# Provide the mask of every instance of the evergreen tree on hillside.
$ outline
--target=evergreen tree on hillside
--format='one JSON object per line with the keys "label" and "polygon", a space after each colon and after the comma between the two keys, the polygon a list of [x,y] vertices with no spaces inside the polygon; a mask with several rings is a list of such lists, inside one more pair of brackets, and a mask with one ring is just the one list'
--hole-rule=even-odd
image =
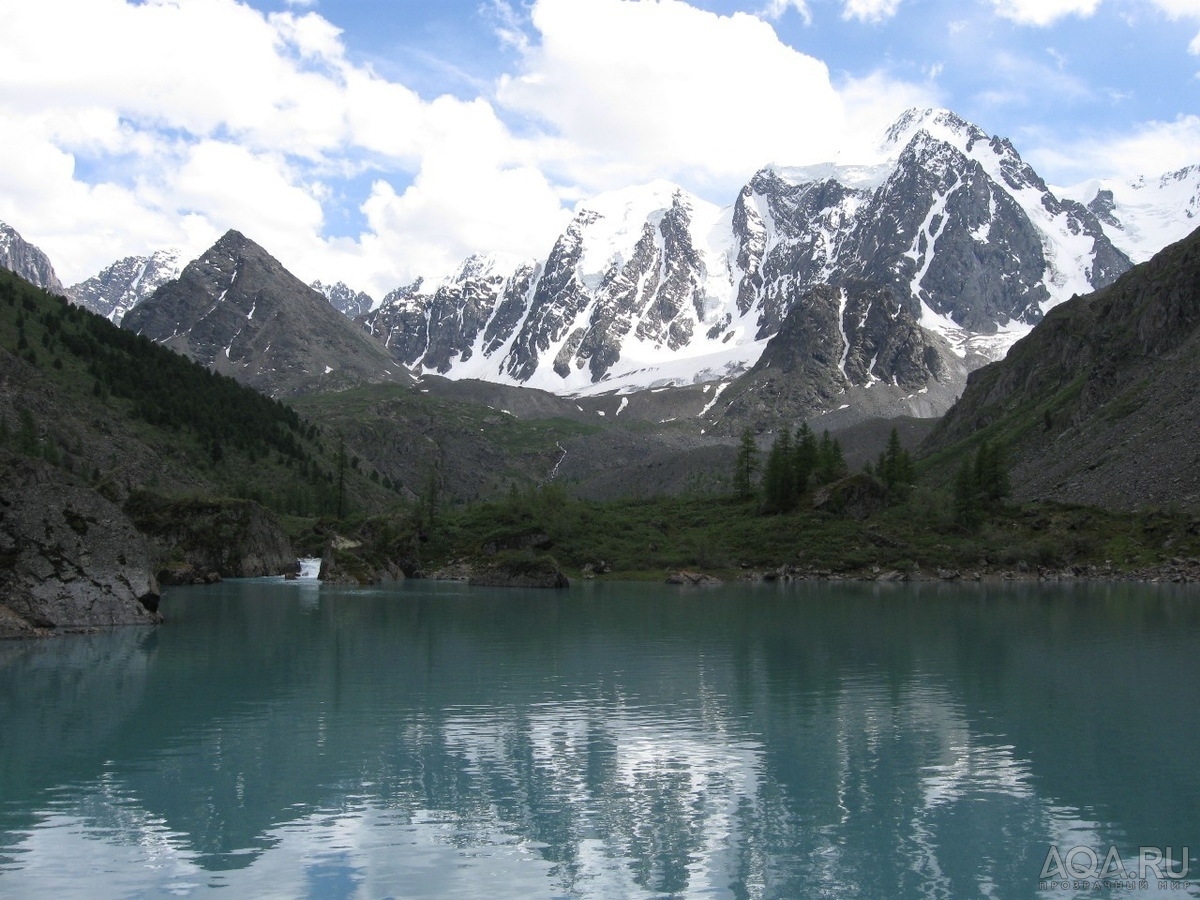
{"label": "evergreen tree on hillside", "polygon": [[1011,489],[1006,467],[1001,450],[985,441],[979,447],[973,459],[969,456],[964,458],[957,472],[954,487],[954,506],[957,520],[963,525],[972,528],[979,524],[986,512],[998,507],[1009,494]]}
{"label": "evergreen tree on hillside", "polygon": [[902,448],[897,430],[894,426],[890,433],[887,448],[880,454],[874,474],[891,491],[904,488],[914,481],[913,465],[908,451]]}
{"label": "evergreen tree on hillside", "polygon": [[758,450],[754,435],[750,428],[746,427],[742,433],[734,466],[733,485],[735,495],[742,499],[747,499],[754,495],[754,475],[759,466]]}
{"label": "evergreen tree on hillside", "polygon": [[817,482],[824,484],[832,483],[845,476],[848,472],[840,443],[825,429],[818,445],[817,462]]}
{"label": "evergreen tree on hillside", "polygon": [[797,430],[795,437],[793,452],[796,490],[798,495],[802,495],[808,490],[809,482],[817,470],[819,459],[819,448],[816,436],[809,427],[807,423],[802,423]]}
{"label": "evergreen tree on hillside", "polygon": [[786,512],[795,508],[798,498],[794,452],[791,441],[789,429],[784,428],[778,435],[768,455],[763,477],[764,511],[770,513]]}

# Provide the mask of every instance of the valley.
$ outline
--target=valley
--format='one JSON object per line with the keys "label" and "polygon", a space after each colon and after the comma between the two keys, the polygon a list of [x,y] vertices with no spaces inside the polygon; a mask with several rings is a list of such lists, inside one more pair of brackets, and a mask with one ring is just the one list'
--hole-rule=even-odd
{"label": "valley", "polygon": [[[544,260],[473,256],[448,277],[399,288],[378,301],[341,283],[305,285],[251,238],[232,230],[186,266],[168,250],[119,261],[84,283],[64,289],[46,255],[5,225],[0,293],[0,450],[5,472],[0,548],[6,630],[26,634],[153,618],[162,584],[288,572],[297,556],[322,557],[325,580],[352,582],[534,570],[577,577],[660,579],[687,569],[720,577],[991,578],[1200,577],[1200,483],[1194,384],[1200,325],[1200,238],[1189,227],[1200,190],[1191,170],[1142,183],[1161,203],[1129,203],[1129,190],[1097,182],[1081,200],[1047,186],[1010,145],[941,109],[910,112],[889,131],[890,162],[870,171],[845,167],[763,168],[723,210],[662,182],[585,201]],[[804,468],[782,508],[767,496],[800,426],[836,448],[844,467],[818,477]],[[986,497],[962,481],[985,451],[1003,462],[1009,490]],[[129,551],[90,552],[95,530],[128,534]],[[882,468],[886,447],[902,447],[912,464],[899,481]],[[95,594],[106,598],[103,616],[80,617],[77,607]],[[753,451],[751,489],[740,496],[735,473]]]}

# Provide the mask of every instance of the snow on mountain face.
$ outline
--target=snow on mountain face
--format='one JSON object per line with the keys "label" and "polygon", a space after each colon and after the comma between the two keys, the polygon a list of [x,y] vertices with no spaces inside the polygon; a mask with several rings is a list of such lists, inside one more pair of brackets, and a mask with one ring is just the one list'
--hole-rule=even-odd
{"label": "snow on mountain face", "polygon": [[14,272],[27,281],[50,292],[58,294],[63,293],[63,287],[57,276],[49,259],[39,248],[25,241],[17,231],[5,223],[0,222],[0,267]]}
{"label": "snow on mountain face", "polygon": [[1140,178],[1134,181],[1092,180],[1065,190],[1064,194],[1083,204],[1100,219],[1113,243],[1135,262],[1144,262],[1164,247],[1183,239],[1200,225],[1200,164],[1165,174],[1158,178]]}
{"label": "snow on mountain face", "polygon": [[174,249],[157,251],[148,257],[137,256],[128,257],[113,263],[96,275],[67,289],[68,297],[78,304],[118,324],[131,309],[155,292],[161,285],[178,277],[183,267],[179,251]]}
{"label": "snow on mountain face", "polygon": [[323,295],[338,311],[351,318],[355,318],[368,312],[376,305],[373,298],[364,292],[356,292],[342,281],[327,285],[318,280],[309,285],[312,289]]}
{"label": "snow on mountain face", "polygon": [[1007,140],[990,136],[946,110],[914,110],[901,117],[884,138],[880,164],[858,166],[770,167],[758,172],[729,207],[720,209],[664,181],[605,194],[582,205],[542,262],[473,256],[456,274],[432,286],[419,282],[396,291],[360,319],[403,363],[420,371],[532,386],[563,394],[594,393],[713,378],[753,366],[792,308],[815,288],[861,280],[891,288],[921,325],[947,339],[953,352],[973,364],[1000,357],[1055,304],[1111,283],[1141,254],[1130,234],[1149,247],[1165,231],[1147,223],[1195,214],[1197,170],[1185,170],[1155,186],[1130,186],[1110,208],[1050,189]]}

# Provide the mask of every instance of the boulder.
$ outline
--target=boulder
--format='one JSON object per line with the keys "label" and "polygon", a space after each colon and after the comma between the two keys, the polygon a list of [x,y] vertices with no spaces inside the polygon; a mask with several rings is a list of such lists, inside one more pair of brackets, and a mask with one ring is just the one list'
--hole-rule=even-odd
{"label": "boulder", "polygon": [[666,580],[667,584],[705,586],[715,586],[722,585],[723,581],[719,578],[711,575],[684,570],[668,576]]}
{"label": "boulder", "polygon": [[475,586],[557,589],[569,587],[569,581],[552,556],[515,551],[498,554],[484,565],[475,569],[469,579],[469,584]]}

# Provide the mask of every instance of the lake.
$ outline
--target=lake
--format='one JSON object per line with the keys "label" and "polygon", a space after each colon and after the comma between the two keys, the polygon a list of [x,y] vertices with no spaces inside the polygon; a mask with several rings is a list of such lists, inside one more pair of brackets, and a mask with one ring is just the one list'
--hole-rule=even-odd
{"label": "lake", "polygon": [[162,603],[166,625],[36,642],[0,642],[0,897],[190,897],[221,889],[227,897],[403,898],[912,898],[1200,895],[1200,589],[1117,584],[1006,585],[807,583],[691,588],[588,582],[564,592],[506,591],[418,581],[373,590],[325,587],[310,581],[253,580],[169,590]]}

